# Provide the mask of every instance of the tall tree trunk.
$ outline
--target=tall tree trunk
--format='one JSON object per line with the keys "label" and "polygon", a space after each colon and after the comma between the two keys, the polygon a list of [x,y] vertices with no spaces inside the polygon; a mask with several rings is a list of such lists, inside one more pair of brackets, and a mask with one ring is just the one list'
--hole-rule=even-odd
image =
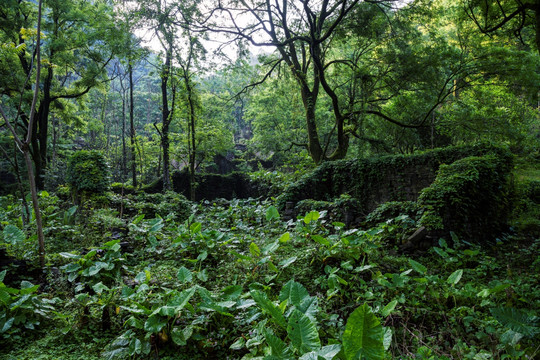
{"label": "tall tree trunk", "polygon": [[196,194],[195,170],[196,154],[196,145],[195,108],[193,100],[193,90],[189,78],[189,74],[186,74],[186,69],[184,69],[184,79],[187,93],[189,109],[189,127],[190,131],[189,162],[190,186],[190,200],[195,202]]}
{"label": "tall tree trunk", "polygon": [[133,185],[136,189],[137,185],[137,173],[136,169],[135,138],[134,116],[133,89],[134,85],[133,82],[133,70],[131,60],[128,66],[129,76],[130,98],[130,110],[129,108],[130,116],[130,135],[131,157],[131,165]]}
{"label": "tall tree trunk", "polygon": [[306,86],[302,86],[301,90],[302,98],[305,110],[306,124],[307,131],[308,135],[308,151],[314,162],[318,164],[322,162],[324,158],[323,150],[321,146],[317,130],[315,109],[316,105],[316,98],[310,90]]}
{"label": "tall tree trunk", "polygon": [[126,100],[125,99],[125,92],[123,88],[122,99],[122,182],[126,182],[127,166],[127,154],[125,137],[126,131],[125,126],[126,128],[126,123],[125,104]]}
{"label": "tall tree trunk", "polygon": [[161,80],[162,103],[162,121],[161,140],[163,155],[163,190],[171,190],[170,178],[169,155],[169,128],[171,113],[168,102],[168,93],[167,89],[170,72],[171,60],[172,54],[170,49],[171,45],[167,51],[166,58],[161,75],[162,81]]}
{"label": "tall tree trunk", "polygon": [[[48,119],[50,111],[51,97],[50,92],[52,84],[52,80],[54,75],[53,68],[49,65],[46,78],[43,84],[43,97],[38,108],[36,129],[39,152],[33,154],[36,169],[35,172],[36,179],[35,180],[38,191],[44,189],[44,185],[45,171],[47,167],[48,130]],[[37,159],[39,156],[39,162]]]}

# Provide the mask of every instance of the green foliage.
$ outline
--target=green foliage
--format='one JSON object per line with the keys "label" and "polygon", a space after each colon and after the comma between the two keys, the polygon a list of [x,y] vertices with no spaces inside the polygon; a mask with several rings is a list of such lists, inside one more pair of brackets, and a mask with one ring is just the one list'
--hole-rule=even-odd
{"label": "green foliage", "polygon": [[343,160],[324,163],[292,185],[279,197],[277,202],[280,209],[284,209],[287,201],[295,203],[305,199],[331,201],[344,195],[357,200],[356,208],[358,212],[370,212],[383,202],[394,201],[408,201],[415,200],[421,190],[430,185],[435,180],[436,172],[441,164],[449,164],[459,159],[469,156],[480,156],[493,153],[507,158],[508,151],[502,148],[486,144],[469,146],[449,147],[411,155],[400,155],[351,160]]}
{"label": "green foliage", "polygon": [[405,215],[409,216],[412,220],[418,221],[422,213],[422,209],[420,207],[417,202],[411,201],[390,201],[379,205],[376,209],[371,212],[366,216],[365,221],[366,225],[373,226],[382,222],[384,222],[390,219],[393,219],[401,215]]}
{"label": "green foliage", "polygon": [[94,151],[88,151],[82,150],[73,154],[69,161],[66,176],[66,180],[77,193],[84,192],[95,193],[100,194],[105,192],[110,187],[110,171],[104,156],[100,152]]}
{"label": "green foliage", "polygon": [[420,223],[431,229],[443,229],[467,235],[469,239],[485,240],[501,232],[507,224],[510,211],[511,190],[509,180],[510,172],[512,168],[512,160],[511,156],[499,157],[489,155],[482,157],[470,157],[459,160],[449,165],[444,165],[440,167],[436,178],[432,185],[424,189],[418,201],[420,206],[426,209],[421,219]]}
{"label": "green foliage", "polygon": [[380,360],[384,359],[384,346],[383,342],[384,336],[383,328],[379,321],[367,304],[364,304],[356,309],[348,318],[343,337],[343,345],[346,360],[360,359],[372,360]]}
{"label": "green foliage", "polygon": [[0,273],[0,338],[6,339],[17,338],[24,335],[25,331],[34,330],[40,325],[41,321],[45,319],[50,320],[52,313],[55,309],[54,304],[58,299],[50,300],[36,293],[40,285],[34,285],[27,281],[22,281],[19,289],[9,287],[3,283],[7,273],[7,269]]}

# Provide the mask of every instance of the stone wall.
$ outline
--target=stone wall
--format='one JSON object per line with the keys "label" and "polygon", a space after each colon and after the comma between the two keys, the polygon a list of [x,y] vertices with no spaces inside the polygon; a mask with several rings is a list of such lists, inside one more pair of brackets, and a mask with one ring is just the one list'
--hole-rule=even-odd
{"label": "stone wall", "polygon": [[287,202],[297,204],[301,201],[308,199],[331,202],[342,197],[353,199],[358,206],[354,210],[356,214],[348,214],[357,218],[364,218],[380,204],[391,201],[416,201],[422,189],[426,188],[434,182],[440,164],[450,164],[457,160],[470,156],[480,156],[488,154],[503,154],[506,150],[489,145],[476,145],[474,146],[451,147],[429,151],[420,154],[388,156],[373,158],[335,161],[323,164],[291,186],[278,199],[278,206],[283,210]]}

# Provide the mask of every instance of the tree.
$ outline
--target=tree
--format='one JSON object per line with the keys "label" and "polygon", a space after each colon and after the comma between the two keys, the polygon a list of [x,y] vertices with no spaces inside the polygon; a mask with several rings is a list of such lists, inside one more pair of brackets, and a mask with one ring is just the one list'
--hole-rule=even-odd
{"label": "tree", "polygon": [[[34,67],[34,59],[35,61],[35,83],[33,93],[32,101],[29,113],[26,136],[23,138],[19,137],[15,127],[10,121],[2,105],[0,105],[0,113],[13,136],[15,142],[20,151],[23,153],[26,164],[36,222],[38,237],[40,267],[44,270],[45,264],[45,253],[43,227],[41,213],[38,200],[37,189],[30,152],[30,146],[36,118],[36,107],[40,90],[41,56],[41,32],[42,10],[42,0],[40,0],[37,5],[38,6],[37,23],[35,47],[35,60],[32,56],[28,76],[26,81],[30,80]],[[11,43],[1,49],[0,56],[1,60],[14,55],[19,57],[20,49],[13,43]],[[14,123],[16,124],[19,118],[22,114],[22,100],[21,98],[15,117]]]}
{"label": "tree", "polygon": [[[44,174],[48,161],[49,117],[52,109],[62,107],[64,102],[70,102],[80,99],[94,87],[106,80],[106,67],[114,55],[115,41],[119,39],[119,32],[115,31],[111,7],[103,0],[90,2],[77,0],[67,2],[62,0],[49,0],[44,4],[43,19],[43,29],[47,34],[42,45],[43,77],[39,79],[39,85],[43,90],[35,111],[36,125],[32,128],[31,153],[35,168],[37,187],[42,190],[44,183]],[[29,61],[31,54],[27,45],[28,33],[27,29],[32,28],[35,21],[35,3],[31,1],[18,1],[10,0],[0,5],[0,17],[2,24],[0,28],[0,41],[13,43],[21,49],[16,59],[10,59],[9,64],[3,64],[3,70],[11,73],[0,88],[0,94],[13,98],[19,96],[23,101],[23,109],[29,109],[28,95],[32,90],[28,82],[23,88],[24,79],[30,76],[32,68]],[[28,115],[23,111],[20,115],[24,127],[28,128]],[[17,109],[16,104],[11,104],[11,109]]]}
{"label": "tree", "polygon": [[[246,0],[236,2],[223,2],[209,14],[207,22],[199,25],[199,30],[207,30],[228,34],[237,40],[274,48],[277,56],[267,63],[269,69],[260,80],[246,87],[258,85],[270,78],[271,74],[283,64],[289,69],[297,84],[303,104],[307,142],[298,145],[305,147],[315,163],[346,157],[351,136],[364,140],[369,139],[359,132],[359,119],[374,117],[403,128],[417,128],[423,126],[430,114],[451,92],[452,83],[446,83],[448,79],[444,77],[442,87],[433,87],[429,90],[436,94],[435,103],[431,103],[423,114],[401,121],[386,113],[381,105],[401,92],[411,91],[410,76],[405,72],[393,73],[400,66],[393,66],[390,61],[377,68],[378,74],[366,73],[366,69],[382,61],[380,54],[374,53],[379,41],[399,43],[402,33],[396,32],[393,25],[398,12],[393,6],[397,1],[385,0],[362,1],[356,0],[325,0],[318,2],[284,0],[275,2],[267,1],[263,3]],[[323,97],[327,97],[333,118],[330,133],[323,136],[320,130],[322,125],[317,117],[318,104]],[[210,23],[215,18],[228,20],[228,24]],[[245,23],[236,21],[241,16],[250,18]],[[378,85],[383,77],[386,94]],[[414,56],[408,55],[408,63],[415,64]],[[338,51],[344,40],[347,51]],[[397,55],[388,57],[403,64]],[[366,64],[365,59],[370,57],[374,64]],[[421,80],[412,83],[424,88]],[[422,75],[419,68],[413,75]],[[407,42],[403,42],[403,48],[407,48]],[[348,89],[345,95],[343,89]]]}
{"label": "tree", "polygon": [[163,0],[155,1],[145,1],[138,2],[142,22],[146,27],[152,29],[161,46],[163,52],[160,67],[162,115],[161,124],[161,129],[155,126],[160,136],[163,154],[163,187],[166,191],[171,189],[170,170],[170,146],[169,131],[171,123],[174,117],[175,104],[177,85],[174,79],[174,66],[173,62],[176,49],[175,45],[177,40],[177,28],[174,23],[179,10],[179,5],[175,2],[168,2]]}
{"label": "tree", "polygon": [[465,0],[464,5],[466,12],[483,34],[491,34],[505,28],[509,29],[523,42],[522,36],[525,29],[532,28],[535,34],[535,45],[536,49],[540,54],[540,0]]}

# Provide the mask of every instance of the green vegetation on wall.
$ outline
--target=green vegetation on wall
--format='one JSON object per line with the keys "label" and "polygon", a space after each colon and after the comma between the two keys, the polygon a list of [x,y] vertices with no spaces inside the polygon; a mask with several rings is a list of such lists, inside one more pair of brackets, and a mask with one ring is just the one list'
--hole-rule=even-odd
{"label": "green vegetation on wall", "polygon": [[458,160],[448,165],[441,165],[434,183],[423,190],[419,198],[418,203],[425,211],[419,223],[430,229],[442,229],[464,235],[468,238],[482,240],[492,239],[503,231],[507,225],[511,202],[511,192],[510,175],[513,165],[512,156],[508,153],[506,157],[490,155],[480,157],[469,157]]}
{"label": "green vegetation on wall", "polygon": [[110,172],[105,158],[101,152],[81,150],[73,154],[68,163],[66,178],[66,180],[71,186],[74,191],[78,193],[85,192],[97,194],[105,192],[110,187]]}

